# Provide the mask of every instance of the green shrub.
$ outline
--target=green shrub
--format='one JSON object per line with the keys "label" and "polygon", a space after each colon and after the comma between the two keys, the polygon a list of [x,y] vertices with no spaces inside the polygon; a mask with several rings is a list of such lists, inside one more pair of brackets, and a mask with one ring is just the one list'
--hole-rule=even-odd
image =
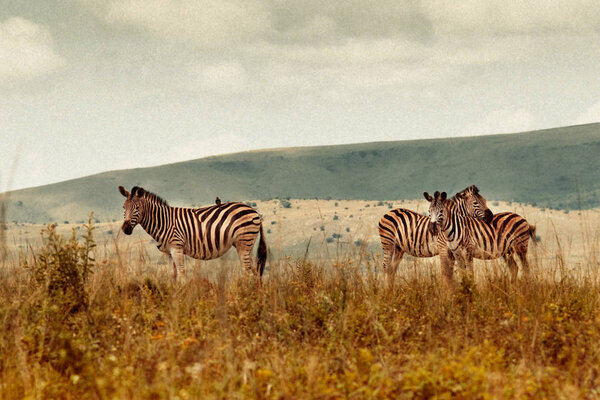
{"label": "green shrub", "polygon": [[93,269],[95,260],[92,252],[96,246],[93,235],[94,226],[92,224],[93,214],[91,214],[88,223],[84,226],[85,232],[79,241],[74,228],[70,237],[66,238],[56,232],[56,225],[49,225],[42,230],[43,246],[36,255],[36,262],[30,264],[25,259],[22,266],[30,271],[34,286],[45,288],[48,296],[66,303],[70,303],[73,307],[78,308],[87,304],[87,295],[85,289],[85,284]]}
{"label": "green shrub", "polygon": [[281,207],[286,208],[291,208],[291,202],[286,199],[279,199]]}

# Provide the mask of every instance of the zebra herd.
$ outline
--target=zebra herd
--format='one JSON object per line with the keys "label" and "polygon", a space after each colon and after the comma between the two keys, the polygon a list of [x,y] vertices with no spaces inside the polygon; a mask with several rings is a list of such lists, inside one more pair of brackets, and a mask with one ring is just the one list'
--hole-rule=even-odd
{"label": "zebra herd", "polygon": [[[452,281],[455,260],[463,268],[472,271],[473,258],[484,259],[504,258],[512,275],[513,280],[517,278],[518,267],[513,255],[517,254],[526,273],[529,268],[527,256],[529,238],[535,239],[535,226],[529,224],[523,217],[511,212],[493,214],[476,186],[472,185],[449,199],[445,192],[437,192],[432,196],[425,192],[424,197],[430,204],[428,217],[407,209],[397,208],[386,213],[379,222],[379,233],[383,250],[383,269],[392,279],[405,252],[415,257],[427,257],[440,256],[443,277]],[[178,269],[183,272],[184,255],[203,260],[215,259],[226,253],[232,246],[236,248],[241,264],[261,277],[266,263],[267,249],[260,215],[255,209],[243,203],[235,202],[222,203],[217,196],[215,205],[199,208],[172,207],[160,197],[137,186],[129,192],[122,186],[118,189],[125,198],[122,231],[129,236],[138,223],[156,241],[158,249],[168,255],[173,269],[173,280],[177,278]],[[255,269],[251,257],[251,250],[260,234]]]}
{"label": "zebra herd", "polygon": [[432,196],[425,192],[424,197],[430,203],[429,217],[404,209],[395,209],[384,215],[379,223],[379,232],[384,254],[383,268],[393,276],[404,253],[408,253],[414,257],[425,257],[440,256],[443,276],[448,280],[452,280],[454,260],[458,260],[460,265],[472,272],[473,258],[488,259],[504,258],[515,281],[519,270],[513,255],[517,254],[526,273],[530,269],[526,258],[529,238],[535,239],[535,226],[528,223],[523,217],[511,212],[493,214],[476,186],[472,185],[451,198],[447,198],[447,194],[437,192]]}

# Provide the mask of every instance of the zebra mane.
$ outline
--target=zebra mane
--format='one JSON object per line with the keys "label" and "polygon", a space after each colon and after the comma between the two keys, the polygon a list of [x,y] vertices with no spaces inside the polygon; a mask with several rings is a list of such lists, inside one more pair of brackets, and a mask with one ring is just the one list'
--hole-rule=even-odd
{"label": "zebra mane", "polygon": [[449,200],[454,202],[458,202],[460,198],[458,195],[460,193],[456,193],[455,195],[448,199]]}
{"label": "zebra mane", "polygon": [[[169,206],[168,202],[159,196],[140,187],[136,186],[132,188],[131,192],[132,196],[139,195],[137,196],[143,197],[157,203],[167,206]],[[140,192],[141,193],[136,193],[136,192]]]}

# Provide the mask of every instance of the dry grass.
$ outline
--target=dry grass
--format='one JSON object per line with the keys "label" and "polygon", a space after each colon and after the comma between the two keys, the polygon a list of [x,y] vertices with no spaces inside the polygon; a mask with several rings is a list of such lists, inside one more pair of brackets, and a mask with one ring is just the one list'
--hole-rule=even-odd
{"label": "dry grass", "polygon": [[[193,270],[189,262],[187,279],[173,286],[168,269],[151,261],[143,245],[127,247],[119,241],[92,248],[89,240],[63,238],[45,233],[43,244],[6,260],[0,271],[0,398],[152,398],[319,398],[326,399],[349,398],[589,398],[600,397],[600,316],[597,235],[588,235],[582,243],[589,254],[574,265],[560,242],[531,254],[533,273],[511,285],[502,263],[476,264],[477,283],[459,279],[454,291],[441,285],[437,260],[402,261],[402,272],[390,286],[382,279],[378,258],[358,245],[322,258],[271,257],[262,288],[233,261],[218,261]],[[83,268],[92,268],[92,274],[85,276]]]}

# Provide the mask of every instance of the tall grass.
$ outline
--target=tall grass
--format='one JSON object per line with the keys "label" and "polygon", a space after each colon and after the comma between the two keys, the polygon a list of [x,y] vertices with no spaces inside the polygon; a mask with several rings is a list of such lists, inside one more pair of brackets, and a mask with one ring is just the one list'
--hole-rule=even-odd
{"label": "tall grass", "polygon": [[534,267],[530,275],[512,285],[503,264],[490,262],[485,269],[476,270],[476,283],[458,275],[455,289],[442,285],[437,261],[402,262],[402,271],[390,285],[381,275],[379,259],[358,248],[334,259],[287,258],[271,259],[262,287],[235,262],[216,264],[214,272],[189,268],[186,279],[173,285],[168,268],[152,264],[143,250],[116,245],[94,247],[91,224],[83,237],[61,237],[48,227],[42,247],[21,254],[17,263],[2,266],[0,284],[0,398],[151,398],[228,398],[354,398],[591,398],[600,396],[600,299],[596,256],[583,268],[573,269],[561,254],[540,258],[531,254]]}

